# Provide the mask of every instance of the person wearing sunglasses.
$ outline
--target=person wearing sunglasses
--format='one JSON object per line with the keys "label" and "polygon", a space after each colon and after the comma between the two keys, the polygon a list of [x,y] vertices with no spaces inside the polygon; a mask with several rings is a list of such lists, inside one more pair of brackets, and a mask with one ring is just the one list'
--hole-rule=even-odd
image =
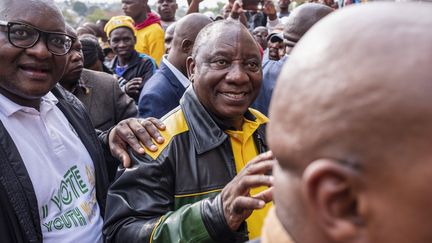
{"label": "person wearing sunglasses", "polygon": [[[1,242],[102,242],[102,227],[106,194],[109,183],[107,175],[107,165],[104,155],[112,151],[127,165],[128,158],[124,156],[127,142],[134,148],[142,148],[133,134],[140,134],[138,138],[159,136],[146,130],[141,124],[155,128],[154,122],[147,120],[130,119],[104,133],[97,135],[84,108],[77,98],[67,92],[57,84],[64,72],[67,60],[67,54],[76,39],[65,33],[65,24],[62,14],[51,0],[1,0],[0,5],[0,234]],[[148,138],[142,144],[148,144]]]}

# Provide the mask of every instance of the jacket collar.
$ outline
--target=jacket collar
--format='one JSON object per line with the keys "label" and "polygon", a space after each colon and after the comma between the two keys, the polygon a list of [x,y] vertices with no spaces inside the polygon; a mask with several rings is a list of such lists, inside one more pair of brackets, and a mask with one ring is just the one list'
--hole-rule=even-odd
{"label": "jacket collar", "polygon": [[[131,62],[129,64],[128,62],[127,70],[136,65],[136,64],[141,62],[141,59],[138,52],[134,50],[132,54]],[[114,70],[118,63],[118,56],[115,56],[112,62],[111,63],[111,67],[110,65],[111,70]]]}
{"label": "jacket collar", "polygon": [[192,140],[194,144],[198,154],[204,153],[217,147],[223,143],[228,136],[228,135],[223,132],[202,105],[198,99],[193,89],[192,84],[185,92],[183,96],[180,101],[180,105],[182,109],[191,134],[192,136]]}
{"label": "jacket collar", "polygon": [[156,24],[154,23],[161,25],[161,21],[159,16],[151,12],[148,12],[147,14],[147,18],[143,21],[140,23],[134,25],[135,29],[138,30],[144,29],[146,27],[151,25],[152,24]]}
{"label": "jacket collar", "polygon": [[[191,84],[186,90],[180,101],[180,105],[183,112],[192,137],[192,139],[198,154],[202,154],[215,148],[222,144],[229,136],[223,131],[230,128],[224,124],[223,120],[212,115],[206,110],[198,99]],[[244,115],[246,119],[255,121],[257,118],[248,110]],[[260,118],[260,123],[265,123],[267,118],[263,119]]]}

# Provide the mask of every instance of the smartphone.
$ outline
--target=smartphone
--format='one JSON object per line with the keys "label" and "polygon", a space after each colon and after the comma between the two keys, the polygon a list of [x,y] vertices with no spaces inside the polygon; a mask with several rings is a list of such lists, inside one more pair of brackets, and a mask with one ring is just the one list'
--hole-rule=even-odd
{"label": "smartphone", "polygon": [[264,0],[242,0],[242,7],[244,10],[248,10],[259,11],[263,9],[264,4]]}

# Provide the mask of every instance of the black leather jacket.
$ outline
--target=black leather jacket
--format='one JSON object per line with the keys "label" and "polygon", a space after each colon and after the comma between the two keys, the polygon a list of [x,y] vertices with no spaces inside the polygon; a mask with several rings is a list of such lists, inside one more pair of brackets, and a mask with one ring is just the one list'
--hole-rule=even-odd
{"label": "black leather jacket", "polygon": [[[1,242],[42,242],[43,240],[36,196],[31,181],[21,157],[11,137],[0,121],[0,236]],[[108,184],[108,179],[104,157],[104,152],[100,145],[94,129],[87,115],[83,106],[78,99],[58,85],[51,91],[59,101],[57,105],[77,132],[93,161],[96,178],[96,195],[102,217],[105,207],[105,201]],[[105,134],[101,134],[100,139],[106,139]]]}
{"label": "black leather jacket", "polygon": [[[241,242],[247,240],[247,227],[245,223],[238,232],[231,232],[226,223],[219,194],[223,187],[236,176],[236,169],[229,136],[225,133],[199,102],[190,85],[180,102],[180,106],[175,109],[162,118],[168,129],[162,133],[166,141],[155,154],[150,152],[142,156],[131,153],[134,164],[131,169],[119,169],[118,178],[113,184],[108,193],[106,219],[104,227],[104,233],[108,242]],[[264,124],[256,130],[254,137],[259,154],[268,149],[265,143]],[[263,116],[256,111],[250,110],[245,115],[248,119],[255,120],[253,113]]]}

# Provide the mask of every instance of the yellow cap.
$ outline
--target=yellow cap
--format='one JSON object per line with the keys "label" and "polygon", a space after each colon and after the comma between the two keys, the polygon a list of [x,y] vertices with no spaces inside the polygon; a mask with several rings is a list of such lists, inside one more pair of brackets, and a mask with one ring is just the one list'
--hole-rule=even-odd
{"label": "yellow cap", "polygon": [[115,29],[119,28],[120,27],[125,27],[131,29],[134,35],[136,36],[136,32],[134,26],[134,22],[132,18],[128,16],[115,16],[111,18],[106,25],[105,24],[104,30],[108,37],[109,37],[111,32]]}

